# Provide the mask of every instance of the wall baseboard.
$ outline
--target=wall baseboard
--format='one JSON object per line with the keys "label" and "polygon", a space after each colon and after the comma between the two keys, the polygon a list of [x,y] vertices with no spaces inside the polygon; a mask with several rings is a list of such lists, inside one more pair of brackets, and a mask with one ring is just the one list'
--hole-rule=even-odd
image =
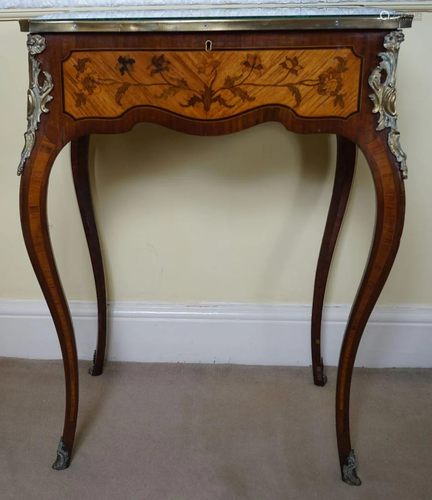
{"label": "wall baseboard", "polygon": [[[307,305],[277,304],[241,304],[225,303],[189,305],[160,303],[114,302],[109,305],[109,324],[108,359],[118,361],[210,363],[305,366],[311,365],[309,339],[311,307]],[[378,367],[432,367],[432,308],[416,306],[400,307],[379,307],[375,309],[362,340],[357,358],[357,366]],[[0,356],[39,359],[59,359],[61,355],[54,326],[44,301],[22,300],[11,301],[3,300],[0,304]],[[96,307],[93,302],[70,302],[77,341],[79,358],[91,360],[95,345],[97,328]],[[323,354],[326,366],[337,365],[340,347],[349,311],[348,305],[330,305],[325,308],[323,330]]]}

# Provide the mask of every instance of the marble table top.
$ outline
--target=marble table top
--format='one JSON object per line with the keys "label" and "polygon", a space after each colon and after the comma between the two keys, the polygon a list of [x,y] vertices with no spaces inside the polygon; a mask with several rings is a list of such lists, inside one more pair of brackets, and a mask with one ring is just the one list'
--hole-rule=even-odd
{"label": "marble table top", "polygon": [[[209,0],[205,1],[201,0],[1,0],[0,5],[1,9],[79,9],[87,9],[104,8],[108,9],[126,7],[124,8],[143,7],[169,8],[172,6],[181,6],[185,7],[192,6],[206,7],[211,6],[218,6],[222,7],[241,4],[246,6],[249,5],[257,6],[276,5],[286,6],[314,4],[339,3],[349,4],[350,2],[346,0],[239,0]],[[368,4],[374,3],[378,5],[384,2],[389,3],[389,0],[368,0]],[[392,0],[392,3],[402,2],[407,3],[411,0]],[[361,2],[352,1],[352,5],[361,4]]]}

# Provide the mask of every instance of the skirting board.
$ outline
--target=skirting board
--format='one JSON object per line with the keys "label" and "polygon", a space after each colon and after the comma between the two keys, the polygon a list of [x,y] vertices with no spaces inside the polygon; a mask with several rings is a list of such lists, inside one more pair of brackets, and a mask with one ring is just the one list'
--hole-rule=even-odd
{"label": "skirting board", "polygon": [[[109,330],[107,359],[118,361],[207,363],[304,366],[310,365],[310,305],[270,304],[235,304],[231,303],[187,305],[155,303],[116,302],[109,305]],[[416,306],[399,307],[377,307],[368,324],[357,357],[357,366],[376,367],[432,367],[432,308]],[[59,359],[61,355],[54,326],[44,301],[0,301],[0,356],[39,359]],[[95,346],[97,329],[96,306],[91,302],[71,302],[70,306],[76,334],[79,358],[91,360]],[[330,305],[325,308],[323,328],[323,355],[325,365],[337,365],[340,347],[349,311],[348,305]]]}

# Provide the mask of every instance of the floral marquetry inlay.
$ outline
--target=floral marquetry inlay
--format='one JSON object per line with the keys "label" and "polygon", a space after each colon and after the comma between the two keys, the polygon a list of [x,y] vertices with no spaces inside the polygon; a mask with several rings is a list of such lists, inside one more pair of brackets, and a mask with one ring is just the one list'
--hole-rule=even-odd
{"label": "floral marquetry inlay", "polygon": [[318,48],[314,49],[289,49],[205,52],[201,51],[102,51],[74,52],[63,64],[64,111],[76,119],[94,117],[115,118],[125,113],[128,109],[139,106],[149,106],[159,108],[196,119],[219,119],[238,114],[260,106],[279,105],[292,109],[299,117],[320,117],[325,116],[346,118],[359,111],[359,81],[361,73],[361,60],[348,48]]}

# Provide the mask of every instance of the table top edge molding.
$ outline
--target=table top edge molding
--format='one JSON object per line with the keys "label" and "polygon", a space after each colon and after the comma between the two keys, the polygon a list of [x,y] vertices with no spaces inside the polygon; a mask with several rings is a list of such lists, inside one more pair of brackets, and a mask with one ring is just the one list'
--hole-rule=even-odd
{"label": "table top edge molding", "polygon": [[366,16],[320,16],[300,17],[242,18],[228,19],[224,18],[194,19],[154,19],[132,20],[66,20],[62,21],[36,20],[20,20],[21,31],[35,33],[71,33],[112,32],[191,32],[198,31],[202,32],[221,31],[314,30],[373,29],[392,30],[412,27],[413,15],[409,14],[393,14],[389,18]]}

